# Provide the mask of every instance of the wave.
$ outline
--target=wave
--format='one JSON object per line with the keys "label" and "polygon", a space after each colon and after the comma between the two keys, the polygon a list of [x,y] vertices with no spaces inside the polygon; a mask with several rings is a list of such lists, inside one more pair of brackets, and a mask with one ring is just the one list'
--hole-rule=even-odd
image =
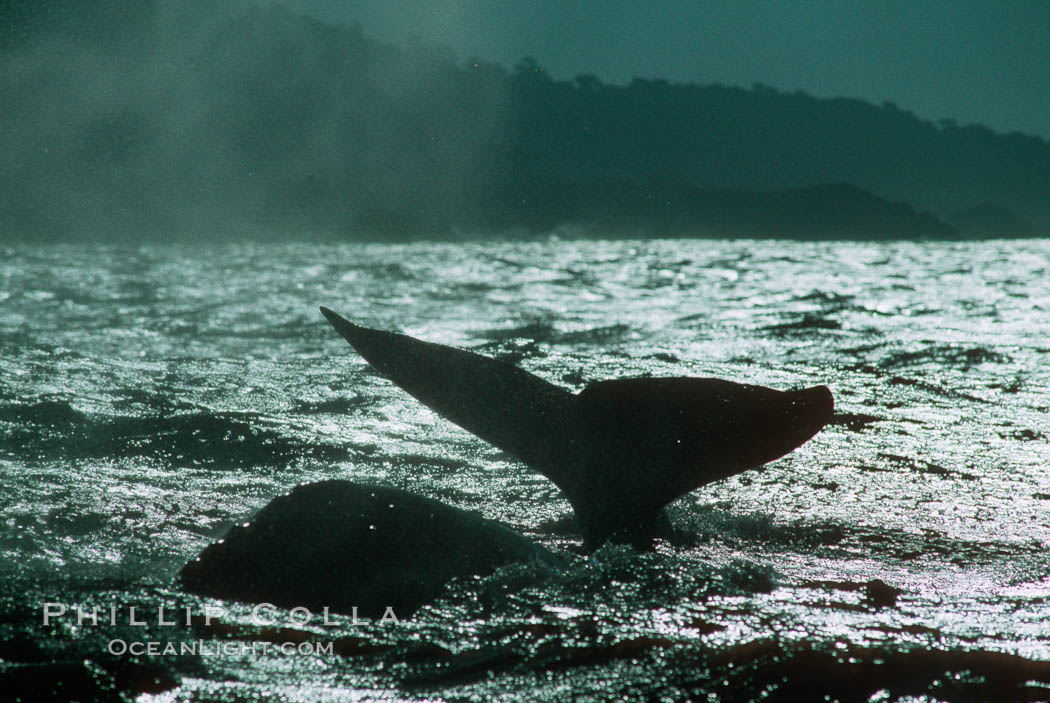
{"label": "wave", "polygon": [[965,348],[949,345],[935,345],[916,351],[905,351],[891,354],[876,363],[883,369],[892,369],[933,364],[939,367],[959,367],[966,370],[985,363],[1008,363],[1010,358],[1005,355],[983,347],[975,347]]}
{"label": "wave", "polygon": [[829,330],[839,330],[842,326],[840,322],[823,316],[806,314],[799,319],[789,322],[762,327],[763,331],[770,333],[774,336],[784,336],[800,333],[804,334]]}
{"label": "wave", "polygon": [[560,331],[551,320],[533,320],[517,327],[488,329],[477,332],[477,336],[497,342],[504,342],[523,339],[542,344],[591,345],[607,345],[621,341],[631,336],[634,332],[633,328],[624,324],[615,324],[564,332]]}
{"label": "wave", "polygon": [[243,468],[284,466],[303,461],[341,462],[350,459],[350,449],[290,437],[267,426],[266,418],[254,413],[220,413],[201,411],[160,417],[140,416],[95,417],[76,409],[67,402],[47,400],[32,404],[7,404],[0,406],[0,422],[6,423],[0,454],[9,458],[66,459],[138,459],[169,467]]}

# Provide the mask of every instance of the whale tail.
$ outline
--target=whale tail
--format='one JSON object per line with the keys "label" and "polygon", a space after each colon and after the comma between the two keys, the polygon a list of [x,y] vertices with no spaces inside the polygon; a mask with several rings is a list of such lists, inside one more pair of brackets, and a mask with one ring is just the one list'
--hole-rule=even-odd
{"label": "whale tail", "polygon": [[398,334],[361,327],[322,306],[321,311],[334,327],[375,369],[436,412],[520,460],[550,479],[563,491],[575,511],[588,549],[596,548],[612,536],[646,546],[650,528],[661,507],[696,488],[761,465],[792,451],[813,436],[831,419],[834,399],[825,385],[789,392],[709,378],[633,378],[594,382],[576,395],[514,366],[475,353]]}

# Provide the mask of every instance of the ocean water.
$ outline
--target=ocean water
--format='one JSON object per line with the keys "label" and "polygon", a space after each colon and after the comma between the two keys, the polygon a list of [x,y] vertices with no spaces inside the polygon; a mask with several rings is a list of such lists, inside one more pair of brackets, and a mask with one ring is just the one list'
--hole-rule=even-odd
{"label": "ocean water", "polygon": [[[127,248],[97,245],[15,246],[0,250],[0,690],[0,697],[56,691],[65,698],[162,701],[327,700],[824,700],[1050,700],[1050,241],[947,243],[821,243],[697,240],[552,242],[412,245],[247,243]],[[767,466],[697,490],[667,508],[670,525],[649,555],[611,544],[584,558],[567,503],[549,481],[439,417],[371,370],[320,316],[322,304],[357,322],[499,357],[574,391],[597,379],[634,376],[712,376],[781,388],[827,384],[837,399],[834,421],[799,450]],[[265,625],[252,618],[251,606],[183,594],[174,579],[182,565],[270,500],[299,484],[334,478],[392,485],[481,513],[566,556],[566,570],[521,564],[453,583],[437,602],[398,622],[304,619],[278,610]],[[98,622],[75,615],[98,607]]]}

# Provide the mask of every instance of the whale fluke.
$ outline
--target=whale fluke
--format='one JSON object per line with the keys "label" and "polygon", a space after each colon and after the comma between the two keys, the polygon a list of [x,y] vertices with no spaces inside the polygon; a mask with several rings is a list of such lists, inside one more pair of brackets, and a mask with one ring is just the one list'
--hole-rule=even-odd
{"label": "whale fluke", "polygon": [[318,612],[326,606],[335,612],[378,618],[391,606],[399,619],[440,595],[447,582],[458,576],[487,575],[505,564],[534,560],[557,566],[563,562],[550,552],[496,522],[433,500],[389,487],[357,484],[339,479],[303,485],[267,504],[246,525],[233,527],[220,542],[210,545],[178,575],[185,590],[215,597],[254,602],[265,602],[289,608],[306,607]]}
{"label": "whale fluke", "polygon": [[514,366],[475,353],[398,334],[361,327],[322,307],[326,319],[375,369],[435,411],[542,473],[561,489],[575,510],[588,549],[599,547],[608,537],[626,538],[643,547],[649,545],[652,522],[664,505],[700,486],[757,467],[792,451],[816,434],[833,416],[833,398],[827,386],[786,391],[710,378],[630,378],[595,382],[576,395]]}

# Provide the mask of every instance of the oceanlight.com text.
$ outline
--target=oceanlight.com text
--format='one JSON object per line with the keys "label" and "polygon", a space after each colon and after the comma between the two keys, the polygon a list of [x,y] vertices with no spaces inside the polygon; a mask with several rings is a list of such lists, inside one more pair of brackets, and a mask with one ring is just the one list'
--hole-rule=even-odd
{"label": "oceanlight.com text", "polygon": [[154,641],[128,641],[121,639],[112,639],[105,649],[110,655],[117,656],[213,656],[237,657],[242,656],[264,656],[277,654],[319,656],[332,655],[334,650],[333,642],[291,642],[277,643],[265,641],[230,641],[222,642],[198,640],[178,643]]}

